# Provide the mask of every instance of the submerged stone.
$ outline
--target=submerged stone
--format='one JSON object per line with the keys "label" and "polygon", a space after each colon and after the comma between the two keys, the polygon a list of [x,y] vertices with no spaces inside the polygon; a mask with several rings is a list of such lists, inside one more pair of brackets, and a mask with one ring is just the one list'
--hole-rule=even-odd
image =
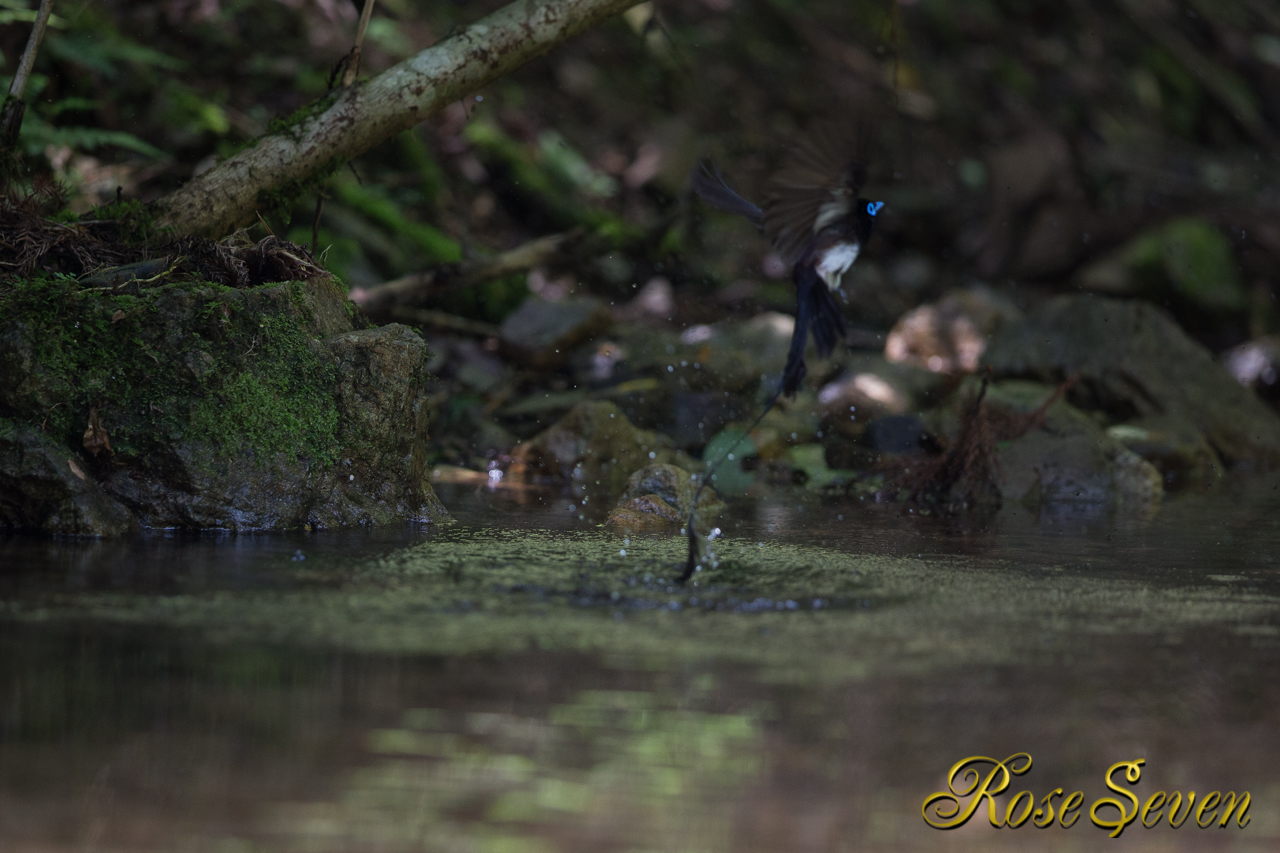
{"label": "submerged stone", "polygon": [[[686,524],[699,486],[699,480],[689,472],[671,464],[651,464],[633,473],[628,480],[624,492],[606,520],[606,524],[628,529],[646,529],[667,527]],[[698,498],[698,517],[704,521],[725,507],[712,488],[704,488]]]}
{"label": "submerged stone", "polygon": [[575,493],[593,493],[610,501],[623,491],[631,474],[652,462],[676,465],[687,470],[696,468],[698,463],[673,448],[671,439],[663,435],[635,427],[614,403],[597,401],[581,403],[573,407],[565,417],[538,435],[514,449],[511,473],[518,477],[543,479],[570,485]]}
{"label": "submerged stone", "polygon": [[[329,278],[237,289],[198,282],[170,284],[134,293],[88,292],[70,278],[19,282],[0,303],[0,346],[13,356],[13,368],[0,377],[0,410],[24,437],[0,462],[13,510],[4,514],[6,526],[57,534],[117,535],[135,526],[265,530],[440,519],[446,515],[426,479],[425,342],[405,326],[356,329],[343,291]],[[31,429],[44,430],[38,450],[57,469],[57,488],[32,458]],[[69,460],[85,475],[66,480],[59,467]],[[82,437],[96,416],[95,442]]]}

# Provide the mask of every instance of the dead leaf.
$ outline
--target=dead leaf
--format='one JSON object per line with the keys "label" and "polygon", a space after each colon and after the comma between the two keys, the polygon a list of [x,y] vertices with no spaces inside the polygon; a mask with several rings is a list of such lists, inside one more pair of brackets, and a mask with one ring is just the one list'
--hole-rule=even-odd
{"label": "dead leaf", "polygon": [[111,322],[114,324],[119,322],[125,318],[126,314],[122,309],[117,309],[111,317]]}
{"label": "dead leaf", "polygon": [[99,418],[100,407],[95,406],[91,408],[88,425],[83,437],[83,447],[96,457],[103,449],[112,454],[108,435]]}
{"label": "dead leaf", "polygon": [[87,481],[87,476],[77,464],[74,459],[68,459],[68,466],[73,474],[83,481]]}

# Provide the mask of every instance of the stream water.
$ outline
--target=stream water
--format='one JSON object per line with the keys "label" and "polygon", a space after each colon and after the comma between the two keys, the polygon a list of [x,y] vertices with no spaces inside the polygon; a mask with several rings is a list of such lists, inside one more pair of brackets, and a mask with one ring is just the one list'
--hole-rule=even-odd
{"label": "stream water", "polygon": [[[0,851],[599,851],[1088,850],[1277,850],[1280,835],[1280,479],[1257,478],[1169,501],[1152,518],[1081,510],[1038,515],[1011,508],[979,527],[852,502],[822,504],[791,494],[733,508],[713,568],[684,590],[669,583],[683,544],[671,536],[621,537],[541,494],[444,486],[441,496],[458,521],[442,527],[282,536],[153,536],[125,543],[0,539]],[[947,788],[949,768],[970,755],[1002,759],[1023,751],[1035,761],[996,801],[1001,818],[1015,791],[1084,793],[1074,826],[993,828],[984,805],[962,828],[939,832],[921,818],[924,799]],[[1112,764],[1145,759],[1133,792],[1250,792],[1247,826],[1129,825],[1115,842],[1088,817]]]}

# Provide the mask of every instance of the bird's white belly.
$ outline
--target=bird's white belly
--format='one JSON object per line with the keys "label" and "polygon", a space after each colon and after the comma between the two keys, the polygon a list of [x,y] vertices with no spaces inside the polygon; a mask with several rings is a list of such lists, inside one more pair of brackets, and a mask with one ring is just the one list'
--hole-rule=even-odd
{"label": "bird's white belly", "polygon": [[860,251],[860,244],[856,242],[848,243],[841,243],[836,244],[823,252],[816,265],[816,270],[831,290],[839,289],[843,275],[854,263]]}

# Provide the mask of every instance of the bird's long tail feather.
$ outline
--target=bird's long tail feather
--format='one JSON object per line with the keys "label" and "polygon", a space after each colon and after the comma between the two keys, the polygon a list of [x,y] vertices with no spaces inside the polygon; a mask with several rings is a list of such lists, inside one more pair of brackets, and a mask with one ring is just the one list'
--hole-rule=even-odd
{"label": "bird's long tail feather", "polygon": [[781,393],[789,399],[797,393],[807,372],[804,359],[810,329],[812,330],[819,355],[824,358],[830,355],[839,339],[844,336],[846,329],[843,315],[830,290],[812,267],[804,266],[799,268],[796,275],[797,309],[795,324],[782,381]]}
{"label": "bird's long tail feather", "polygon": [[767,414],[782,396],[794,397],[806,373],[804,355],[811,326],[819,355],[824,358],[830,355],[839,339],[845,335],[844,317],[829,288],[812,267],[803,267],[796,273],[797,315],[782,380],[757,417],[743,433],[707,471],[693,497],[687,525],[689,549],[685,569],[679,580],[683,584],[693,575],[705,558],[708,539],[695,529],[697,503],[702,491],[718,470],[749,434],[757,428]]}
{"label": "bird's long tail feather", "polygon": [[731,457],[744,440],[757,428],[765,416],[777,402],[782,393],[781,384],[766,403],[757,417],[714,464],[706,471],[700,484],[693,497],[686,529],[689,547],[686,565],[679,581],[683,585],[695,572],[699,564],[705,559],[708,538],[697,531],[695,525],[698,500],[703,490],[726,460]]}
{"label": "bird's long tail feather", "polygon": [[704,202],[721,211],[743,216],[753,223],[757,228],[763,228],[763,210],[758,206],[748,201],[727,185],[718,168],[710,161],[702,161],[692,177],[692,189]]}

